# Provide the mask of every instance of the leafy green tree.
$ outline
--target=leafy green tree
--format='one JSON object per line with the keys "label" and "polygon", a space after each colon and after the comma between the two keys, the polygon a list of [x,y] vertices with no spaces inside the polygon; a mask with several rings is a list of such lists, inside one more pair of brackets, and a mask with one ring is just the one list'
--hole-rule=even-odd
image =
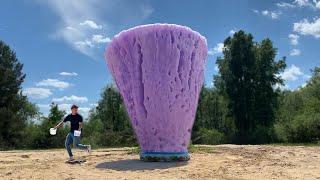
{"label": "leafy green tree", "polygon": [[293,91],[287,91],[283,93],[279,99],[280,104],[277,113],[277,120],[274,126],[276,136],[280,142],[286,142],[297,143],[314,142],[319,141],[320,137],[320,67],[314,67],[312,78],[308,81],[306,86]]}
{"label": "leafy green tree", "polygon": [[[246,34],[243,30],[235,33],[233,37],[228,37],[224,42],[223,58],[222,56],[217,59],[217,63],[219,68],[220,76],[215,78],[219,89],[224,91],[228,102],[229,115],[233,117],[237,128],[236,141],[238,143],[257,143],[262,140],[256,139],[262,137],[264,141],[268,140],[269,133],[269,129],[273,123],[274,119],[274,112],[277,100],[277,93],[273,87],[277,84],[281,84],[282,82],[281,78],[277,76],[285,67],[285,59],[275,61],[276,50],[269,39],[266,39],[259,43],[254,42],[252,34]],[[256,131],[258,127],[260,133],[263,128],[266,128],[265,133],[258,135]]]}
{"label": "leafy green tree", "polygon": [[[121,96],[117,89],[113,85],[109,85],[103,90],[101,100],[98,102],[98,106],[91,113],[87,126],[93,127],[97,128],[98,132],[102,132],[98,139],[97,146],[108,146],[131,145],[137,145],[136,141],[123,101]],[[94,133],[89,138],[97,140]],[[90,134],[92,132],[86,132]]]}
{"label": "leafy green tree", "polygon": [[217,135],[217,139],[210,141],[210,145],[219,142],[221,143],[229,141],[233,134],[235,129],[233,121],[228,118],[227,113],[228,113],[227,108],[227,104],[224,97],[220,94],[216,88],[211,88],[203,86],[200,95],[197,110],[196,117],[193,129],[192,138],[192,143],[196,144],[209,142],[209,141],[203,139],[209,139],[213,136],[207,137],[210,135],[219,133],[219,138]]}
{"label": "leafy green tree", "polygon": [[55,126],[58,122],[62,120],[65,115],[65,111],[60,110],[57,104],[52,103],[50,107],[50,109],[49,113],[47,117],[42,117],[41,119],[41,123],[39,124],[31,124],[29,128],[33,130],[35,132],[32,132],[33,137],[32,138],[33,140],[30,145],[33,148],[42,148],[40,149],[48,148],[52,148],[63,147],[64,143],[65,137],[68,131],[68,128],[60,128],[55,136],[50,135],[49,130],[51,128]]}

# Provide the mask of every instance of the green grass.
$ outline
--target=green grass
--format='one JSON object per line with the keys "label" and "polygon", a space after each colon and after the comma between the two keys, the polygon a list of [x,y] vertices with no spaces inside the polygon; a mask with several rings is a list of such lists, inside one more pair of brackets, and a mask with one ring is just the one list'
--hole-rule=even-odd
{"label": "green grass", "polygon": [[192,153],[209,153],[209,154],[217,152],[214,150],[216,149],[212,147],[200,146],[194,145],[190,145],[188,149],[189,152]]}
{"label": "green grass", "polygon": [[127,154],[139,154],[140,150],[140,147],[134,147],[130,149],[127,151]]}

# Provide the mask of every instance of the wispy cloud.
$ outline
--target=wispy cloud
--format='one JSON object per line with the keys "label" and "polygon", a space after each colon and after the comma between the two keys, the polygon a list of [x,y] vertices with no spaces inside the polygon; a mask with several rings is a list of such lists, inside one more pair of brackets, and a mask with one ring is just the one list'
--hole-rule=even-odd
{"label": "wispy cloud", "polygon": [[306,19],[303,20],[299,22],[295,23],[294,22],[293,29],[294,31],[301,34],[302,35],[310,35],[315,37],[316,38],[320,38],[320,16],[319,18],[315,18],[314,21],[310,21],[310,22]]}
{"label": "wispy cloud", "polygon": [[252,11],[257,14],[261,13],[257,10],[255,9],[254,9]]}
{"label": "wispy cloud", "polygon": [[144,19],[150,16],[154,11],[154,9],[149,5],[145,4],[141,4],[140,7],[140,9],[142,13],[142,18]]}
{"label": "wispy cloud", "polygon": [[210,55],[214,55],[222,53],[224,48],[224,44],[222,43],[218,43],[214,48],[210,49],[209,48],[208,54]]}
{"label": "wispy cloud", "polygon": [[100,53],[99,48],[112,40],[110,34],[113,31],[110,29],[114,27],[110,21],[114,21],[114,19],[119,18],[118,13],[121,12],[121,18],[130,20],[133,19],[137,19],[142,20],[148,17],[153,13],[154,9],[146,3],[124,3],[120,1],[104,0],[93,0],[89,1],[81,0],[51,0],[43,1],[37,0],[40,2],[45,4],[57,14],[60,18],[60,22],[58,22],[58,28],[51,37],[57,40],[62,40],[72,47],[75,50],[94,59],[97,58],[97,54]]}
{"label": "wispy cloud", "polygon": [[290,44],[293,45],[297,45],[298,43],[299,35],[294,34],[290,34],[288,35],[290,42]]}
{"label": "wispy cloud", "polygon": [[291,3],[283,2],[276,3],[277,6],[281,8],[287,8],[285,9],[294,8],[299,8],[308,7],[315,10],[320,9],[320,1],[318,0],[295,0]]}
{"label": "wispy cloud", "polygon": [[79,103],[83,103],[88,102],[88,98],[87,97],[83,97],[72,95],[70,96],[64,96],[60,98],[53,98],[52,101],[55,102],[61,103],[62,102]]}
{"label": "wispy cloud", "polygon": [[262,15],[270,18],[276,20],[274,19],[279,19],[279,18],[281,14],[281,12],[279,11],[273,11],[265,10],[261,11],[254,9],[253,12],[257,14],[261,14]]}
{"label": "wispy cloud", "polygon": [[265,10],[260,12],[262,13],[261,14],[265,16],[270,17],[272,19],[279,19],[279,17],[281,13],[279,12]]}
{"label": "wispy cloud", "polygon": [[91,42],[95,43],[99,43],[97,44],[102,43],[107,43],[111,42],[111,39],[108,37],[103,37],[105,36],[98,34],[94,34],[96,35],[92,35]]}
{"label": "wispy cloud", "polygon": [[98,7],[102,0],[87,1],[71,0],[66,1],[64,0],[50,0],[45,2],[60,18],[60,24],[58,29],[53,36],[57,39],[62,39],[74,49],[90,57],[94,58],[95,56],[93,45],[86,39],[91,35],[92,31],[101,31],[102,27],[100,23],[99,12],[102,9]]}
{"label": "wispy cloud", "polygon": [[290,52],[290,56],[299,56],[301,53],[302,52],[298,49],[292,49]]}
{"label": "wispy cloud", "polygon": [[293,8],[297,7],[293,4],[284,2],[283,2],[276,3],[277,6],[281,8]]}
{"label": "wispy cloud", "polygon": [[77,76],[79,75],[75,72],[60,72],[59,74],[62,76]]}
{"label": "wispy cloud", "polygon": [[[84,22],[77,25],[64,27],[60,28],[56,34],[55,34],[58,39],[62,39],[67,43],[74,49],[90,57],[95,58],[96,47],[98,47],[94,44],[97,42],[92,41],[92,34],[95,33],[103,33],[101,29],[102,25],[98,25],[98,24],[92,21],[85,20]],[[105,37],[105,38],[110,40],[110,38],[109,37]],[[89,24],[85,26],[84,25],[84,24]],[[93,23],[88,23],[88,22],[92,22]],[[104,41],[107,42],[111,42],[109,41]],[[103,35],[99,35],[102,36],[103,38]],[[90,27],[88,28],[85,27]]]}
{"label": "wispy cloud", "polygon": [[37,83],[36,86],[52,87],[56,88],[63,89],[70,87],[71,84],[67,82],[58,80],[59,79],[47,79],[43,80]]}
{"label": "wispy cloud", "polygon": [[22,91],[23,94],[34,99],[43,99],[47,98],[52,95],[52,93],[50,89],[44,88],[40,88],[30,87],[32,88],[27,88]]}
{"label": "wispy cloud", "polygon": [[316,3],[315,2],[317,1],[307,0],[295,0],[294,3],[299,7],[309,7],[314,8]]}
{"label": "wispy cloud", "polygon": [[80,23],[79,25],[82,26],[86,26],[91,28],[92,29],[102,29],[102,25],[99,25],[95,22],[91,20],[85,20],[85,21]]}

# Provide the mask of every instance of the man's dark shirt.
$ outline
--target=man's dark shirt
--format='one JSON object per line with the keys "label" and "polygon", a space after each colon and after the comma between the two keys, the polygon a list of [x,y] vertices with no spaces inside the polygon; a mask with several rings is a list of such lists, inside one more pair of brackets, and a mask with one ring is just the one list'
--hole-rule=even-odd
{"label": "man's dark shirt", "polygon": [[65,122],[70,121],[71,127],[70,132],[74,132],[74,130],[78,130],[79,128],[79,122],[83,122],[83,119],[81,115],[78,114],[74,115],[70,114],[66,116],[63,122]]}

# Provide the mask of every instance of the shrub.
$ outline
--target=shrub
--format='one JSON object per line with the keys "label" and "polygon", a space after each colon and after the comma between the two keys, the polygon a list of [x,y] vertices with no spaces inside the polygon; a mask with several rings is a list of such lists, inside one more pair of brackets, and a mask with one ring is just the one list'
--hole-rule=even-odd
{"label": "shrub", "polygon": [[194,132],[196,133],[195,136],[196,137],[193,142],[193,143],[198,144],[211,144],[209,145],[219,144],[223,143],[224,139],[224,134],[220,132],[215,129],[211,129],[201,128],[198,132]]}

